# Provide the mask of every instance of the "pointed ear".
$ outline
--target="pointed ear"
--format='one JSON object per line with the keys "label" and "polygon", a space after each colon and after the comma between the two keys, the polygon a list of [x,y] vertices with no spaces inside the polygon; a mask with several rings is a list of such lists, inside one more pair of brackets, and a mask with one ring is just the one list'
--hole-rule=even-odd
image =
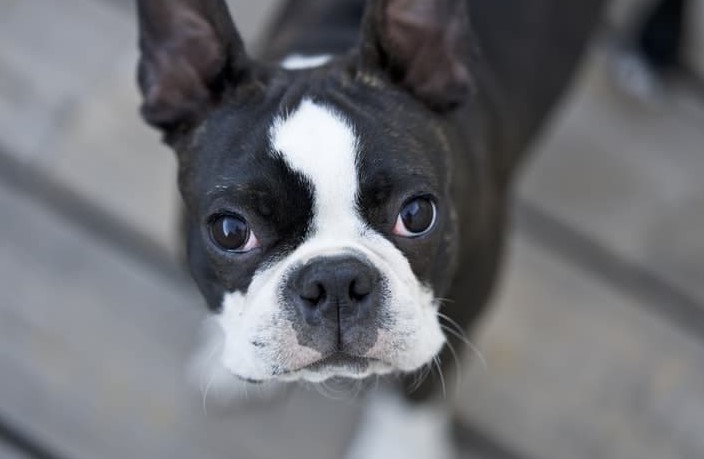
{"label": "pointed ear", "polygon": [[362,50],[363,67],[383,70],[397,83],[404,87],[425,103],[436,109],[446,110],[461,104],[470,91],[472,83],[470,72],[470,57],[473,48],[469,17],[465,0],[375,0],[369,2],[363,23]]}
{"label": "pointed ear", "polygon": [[138,0],[140,58],[138,72],[138,81],[143,97],[142,114],[149,124],[166,130],[185,123],[193,122],[205,113],[220,96],[223,79],[235,77],[246,69],[249,63],[242,41],[235,28],[224,0]]}

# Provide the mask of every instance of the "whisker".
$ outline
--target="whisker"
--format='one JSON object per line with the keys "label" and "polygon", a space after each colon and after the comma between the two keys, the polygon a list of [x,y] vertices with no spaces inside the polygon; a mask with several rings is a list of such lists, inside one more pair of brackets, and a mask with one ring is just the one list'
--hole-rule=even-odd
{"label": "whisker", "polygon": [[213,377],[212,375],[215,370],[211,370],[211,375],[208,381],[206,381],[206,376],[207,372],[203,370],[210,368],[215,368],[215,365],[212,365],[216,359],[218,352],[223,352],[224,344],[220,345],[213,345],[212,348],[205,359],[202,362],[202,367],[200,373],[199,389],[202,393],[207,385]]}
{"label": "whisker", "polygon": [[253,387],[253,384],[251,384],[248,382],[244,381],[243,383],[244,391],[244,400],[250,400],[249,390],[252,385]]}
{"label": "whisker", "polygon": [[447,399],[446,387],[444,378],[440,362],[440,358],[436,355],[433,359],[434,364],[437,369],[441,384],[443,396],[444,399]]}
{"label": "whisker", "polygon": [[438,311],[437,313],[436,313],[439,318],[444,319],[447,323],[455,328],[457,332],[464,336],[465,332],[464,328],[460,326],[457,322],[447,315]]}
{"label": "whisker", "polygon": [[461,386],[462,378],[462,374],[460,362],[456,352],[454,348],[450,342],[447,342],[447,346],[450,351],[455,363],[456,382],[455,391],[455,397],[459,397],[459,391]]}
{"label": "whisker", "polygon": [[468,339],[464,336],[460,334],[455,330],[444,324],[440,324],[442,329],[458,339],[464,344],[469,344],[469,343]]}
{"label": "whisker", "polygon": [[484,370],[484,371],[488,371],[488,364],[486,359],[480,349],[467,338],[464,332],[455,321],[451,319],[447,316],[438,312],[438,317],[447,321],[451,325],[453,325],[460,330],[456,330],[446,325],[441,324],[441,328],[448,333],[452,335],[458,339],[469,348],[476,356],[479,360]]}
{"label": "whisker", "polygon": [[202,407],[204,415],[207,419],[208,415],[207,404],[207,399],[209,391],[215,379],[217,370],[213,370],[215,371],[211,371],[211,374],[209,380],[204,389],[203,392]]}
{"label": "whisker", "polygon": [[311,383],[310,386],[312,386],[318,394],[326,398],[327,398],[327,394],[325,392],[321,387],[320,384]]}
{"label": "whisker", "polygon": [[486,359],[480,349],[470,341],[464,337],[458,336],[454,330],[445,327],[441,325],[442,329],[456,337],[461,340],[462,343],[466,345],[479,360],[482,367],[484,371],[488,371],[488,364]]}
{"label": "whisker", "polygon": [[447,303],[452,304],[456,303],[456,301],[452,299],[448,298],[436,297],[435,300],[441,303]]}
{"label": "whisker", "polygon": [[414,380],[409,389],[409,393],[413,393],[417,391],[421,386],[425,382],[432,371],[432,368],[430,363],[424,365],[418,370],[414,374]]}
{"label": "whisker", "polygon": [[306,387],[312,386],[318,394],[328,399],[338,401],[346,400],[352,398],[357,398],[359,395],[365,388],[366,381],[363,380],[339,379],[332,378],[332,379],[327,380],[316,383],[305,383]]}

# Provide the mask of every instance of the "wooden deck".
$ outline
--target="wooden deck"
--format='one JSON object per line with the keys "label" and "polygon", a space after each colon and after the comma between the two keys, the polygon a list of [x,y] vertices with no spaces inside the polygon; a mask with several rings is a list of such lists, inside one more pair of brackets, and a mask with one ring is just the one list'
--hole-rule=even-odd
{"label": "wooden deck", "polygon": [[[177,265],[175,167],[172,157],[136,116],[137,99],[133,81],[135,28],[129,1],[115,0],[0,0],[0,203],[0,459],[248,458],[340,458],[354,431],[364,402],[360,400],[331,400],[303,387],[266,405],[230,411],[207,404],[187,383],[185,368],[195,346],[204,312],[199,296]],[[691,459],[704,457],[704,183],[704,93],[681,84],[657,101],[645,104],[625,98],[610,82],[604,44],[594,49],[573,91],[538,145],[520,188],[515,230],[502,287],[475,338],[488,366],[468,361],[462,375],[458,413],[467,425],[466,457],[490,459]],[[273,2],[231,1],[249,43]]]}

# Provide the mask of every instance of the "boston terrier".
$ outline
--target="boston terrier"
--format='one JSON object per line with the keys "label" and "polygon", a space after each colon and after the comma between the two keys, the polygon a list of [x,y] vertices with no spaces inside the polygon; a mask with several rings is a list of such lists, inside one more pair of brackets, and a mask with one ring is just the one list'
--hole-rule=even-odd
{"label": "boston terrier", "polygon": [[[497,274],[506,228],[511,184],[527,148],[568,83],[598,17],[603,0],[291,0],[283,6],[266,39],[259,60],[249,57],[223,0],[139,0],[138,4],[141,56],[138,72],[145,121],[159,129],[179,160],[179,185],[186,207],[187,251],[191,273],[217,320],[223,340],[216,359],[228,373],[245,382],[298,381],[322,382],[332,378],[364,379],[372,375],[412,375],[436,363],[441,374],[453,360],[448,352],[462,346],[463,334],[484,310]],[[381,410],[396,420],[383,422],[359,438],[390,436],[399,423],[415,423],[417,432],[390,450],[406,458],[403,447],[424,451],[409,438],[432,445],[428,437],[441,437],[444,424],[433,410],[439,389],[431,378],[404,399]],[[353,448],[352,457],[394,457],[377,445],[370,450]],[[443,457],[435,444],[429,457]]]}

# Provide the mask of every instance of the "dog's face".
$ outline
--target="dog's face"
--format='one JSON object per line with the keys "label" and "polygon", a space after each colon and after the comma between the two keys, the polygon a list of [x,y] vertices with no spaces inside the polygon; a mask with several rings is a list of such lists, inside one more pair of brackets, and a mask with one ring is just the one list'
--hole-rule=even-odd
{"label": "dog's face", "polygon": [[[462,2],[390,1],[371,2],[365,22],[361,49],[316,68],[292,70],[270,67],[248,60],[222,0],[165,0],[140,2],[142,60],[139,79],[145,96],[144,114],[149,122],[162,128],[179,158],[181,191],[188,209],[188,250],[192,273],[219,321],[225,338],[222,362],[236,376],[251,381],[303,379],[316,382],[335,376],[358,378],[397,371],[411,372],[431,361],[445,343],[438,317],[438,296],[443,294],[455,263],[458,227],[451,195],[452,146],[443,127],[443,117],[466,96],[468,82],[463,41],[468,31]],[[434,55],[419,63],[409,47],[421,50]]]}

